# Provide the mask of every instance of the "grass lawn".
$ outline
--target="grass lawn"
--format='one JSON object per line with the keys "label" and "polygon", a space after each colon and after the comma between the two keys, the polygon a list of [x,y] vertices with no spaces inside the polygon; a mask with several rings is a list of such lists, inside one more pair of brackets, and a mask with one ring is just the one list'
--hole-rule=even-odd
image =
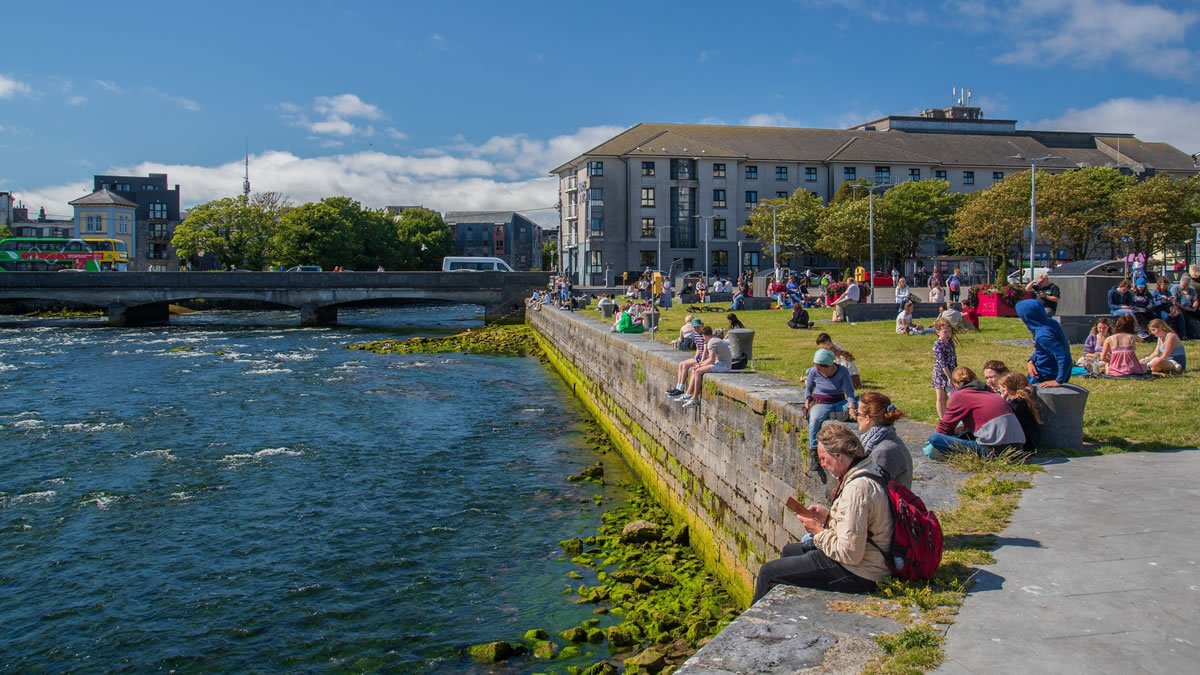
{"label": "grass lawn", "polygon": [[[792,330],[785,325],[791,313],[783,310],[738,311],[742,323],[755,331],[753,366],[758,370],[801,385],[815,349],[815,335],[828,331],[836,343],[854,354],[866,388],[884,392],[912,419],[936,423],[934,393],[930,386],[933,336],[902,336],[895,334],[893,321],[831,324],[831,309],[810,310],[811,319],[818,324],[811,330]],[[1200,438],[1189,415],[1178,412],[1191,409],[1200,377],[1192,370],[1182,376],[1131,381],[1096,379],[1072,379],[1090,391],[1085,417],[1084,438],[1101,453],[1196,447]],[[959,364],[973,368],[982,378],[982,364],[989,359],[1000,359],[1014,369],[1023,370],[1032,346],[1006,343],[1031,338],[1019,319],[981,317],[981,332],[960,334],[957,352]],[[678,305],[662,311],[661,329],[654,339],[669,344],[677,335],[688,307]],[[725,312],[703,312],[696,315],[714,327],[726,327]],[[1185,342],[1189,364],[1200,364],[1200,341]],[[582,313],[606,324],[593,305]],[[1153,341],[1140,345],[1137,352],[1143,356],[1152,350]],[[1081,346],[1072,347],[1076,357],[1083,352]]]}

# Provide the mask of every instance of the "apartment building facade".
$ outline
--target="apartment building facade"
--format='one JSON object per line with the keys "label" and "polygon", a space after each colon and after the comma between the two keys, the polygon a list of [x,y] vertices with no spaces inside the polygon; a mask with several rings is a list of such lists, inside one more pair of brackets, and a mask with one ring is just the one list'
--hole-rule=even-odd
{"label": "apartment building facade", "polygon": [[178,184],[169,187],[167,174],[151,173],[145,176],[94,175],[94,190],[107,190],[133,203],[136,207],[133,242],[130,247],[130,269],[137,271],[164,271],[180,269],[180,263],[170,243],[176,226],[181,222],[180,189]]}
{"label": "apartment building facade", "polygon": [[551,171],[559,179],[559,267],[583,285],[602,284],[606,272],[653,268],[679,272],[708,269],[709,273],[732,277],[744,268],[773,267],[768,244],[747,239],[739,229],[761,201],[787,197],[802,188],[828,202],[844,182],[865,178],[882,185],[911,180],[944,179],[956,193],[981,190],[1030,165],[1022,158],[1056,156],[1038,163],[1039,170],[1058,172],[1089,166],[1114,166],[1138,176],[1169,175],[1184,177],[1200,172],[1191,156],[1167,144],[1144,142],[1130,135],[1018,130],[1014,120],[985,120],[978,108],[959,106],[912,116],[890,116],[845,130],[641,123]]}
{"label": "apartment building facade", "polygon": [[544,269],[542,257],[542,231],[539,225],[514,211],[490,212],[446,212],[443,219],[451,231],[453,255],[498,257],[506,261],[516,271],[528,271],[534,269]]}

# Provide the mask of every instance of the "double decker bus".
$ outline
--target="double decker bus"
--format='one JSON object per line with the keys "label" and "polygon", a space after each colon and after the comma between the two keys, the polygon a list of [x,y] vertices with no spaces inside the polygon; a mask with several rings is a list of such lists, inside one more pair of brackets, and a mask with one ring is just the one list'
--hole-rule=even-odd
{"label": "double decker bus", "polygon": [[119,239],[84,237],[83,241],[87,243],[93,252],[101,254],[100,263],[100,270],[107,270],[126,271],[129,261],[128,246],[126,242]]}
{"label": "double decker bus", "polygon": [[17,237],[0,240],[0,271],[52,271],[68,269],[84,271],[100,271],[103,253],[94,251],[89,243],[81,239],[71,238],[52,238]]}

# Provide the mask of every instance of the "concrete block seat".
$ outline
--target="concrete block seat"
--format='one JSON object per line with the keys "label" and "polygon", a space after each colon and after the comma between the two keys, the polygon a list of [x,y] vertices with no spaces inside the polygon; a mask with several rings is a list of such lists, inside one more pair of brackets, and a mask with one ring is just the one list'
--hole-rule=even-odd
{"label": "concrete block seat", "polygon": [[[901,309],[896,303],[858,303],[845,306],[845,313],[849,322],[883,321],[894,321]],[[938,305],[927,303],[915,303],[913,313],[914,319],[934,319],[939,315]]]}
{"label": "concrete block seat", "polygon": [[1108,318],[1115,322],[1116,317],[1107,313],[1068,316],[1056,315],[1055,320],[1059,322],[1070,344],[1082,344],[1086,339],[1091,329],[1100,318]]}

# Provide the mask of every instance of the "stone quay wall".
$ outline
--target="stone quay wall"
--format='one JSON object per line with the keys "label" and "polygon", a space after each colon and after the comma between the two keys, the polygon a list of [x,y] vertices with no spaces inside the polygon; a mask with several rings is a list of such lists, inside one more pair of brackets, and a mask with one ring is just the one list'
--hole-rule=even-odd
{"label": "stone quay wall", "polygon": [[553,366],[606,430],[636,473],[679,522],[687,522],[692,545],[745,605],[749,605],[756,573],[761,563],[775,558],[785,543],[798,540],[803,533],[797,520],[784,506],[788,496],[796,495],[804,502],[829,503],[835,484],[824,471],[809,472],[803,388],[752,372],[705,375],[700,407],[685,409],[663,393],[676,383],[677,363],[691,354],[652,341],[648,335],[611,334],[606,324],[549,307],[526,315]]}

